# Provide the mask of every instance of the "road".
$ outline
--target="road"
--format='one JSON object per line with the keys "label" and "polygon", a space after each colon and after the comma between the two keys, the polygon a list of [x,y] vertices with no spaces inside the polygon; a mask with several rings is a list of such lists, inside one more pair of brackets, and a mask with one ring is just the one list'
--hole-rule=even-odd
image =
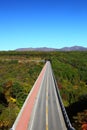
{"label": "road", "polygon": [[55,85],[52,73],[51,65],[49,61],[48,61],[46,65],[46,69],[43,80],[42,81],[38,94],[37,98],[36,99],[32,114],[30,121],[28,125],[28,129],[26,130],[67,130],[62,114],[61,110],[57,96],[56,92]]}

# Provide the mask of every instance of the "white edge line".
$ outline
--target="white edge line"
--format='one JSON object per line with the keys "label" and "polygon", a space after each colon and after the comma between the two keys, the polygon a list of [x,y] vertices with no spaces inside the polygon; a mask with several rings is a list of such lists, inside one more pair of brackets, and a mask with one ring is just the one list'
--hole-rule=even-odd
{"label": "white edge line", "polygon": [[48,130],[48,78],[47,76],[47,81],[46,94],[46,130]]}
{"label": "white edge line", "polygon": [[[64,120],[60,106],[57,96],[56,90],[54,88],[55,92],[54,90],[55,93],[57,106],[58,107],[58,111],[61,123],[62,129],[67,130]],[[51,74],[53,81],[54,81],[52,73]],[[53,84],[53,86],[54,86],[54,85]]]}

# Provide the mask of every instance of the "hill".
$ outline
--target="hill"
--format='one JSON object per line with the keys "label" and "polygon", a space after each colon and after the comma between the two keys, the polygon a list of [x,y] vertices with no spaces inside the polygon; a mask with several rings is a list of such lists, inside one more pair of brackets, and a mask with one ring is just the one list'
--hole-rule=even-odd
{"label": "hill", "polygon": [[86,47],[78,46],[73,46],[71,47],[65,47],[60,49],[54,48],[49,48],[45,47],[39,48],[19,48],[15,50],[17,51],[41,51],[45,52],[58,51],[86,51],[87,49]]}
{"label": "hill", "polygon": [[65,47],[59,50],[64,51],[86,51],[87,49],[87,48],[80,46],[74,46],[70,47]]}
{"label": "hill", "polygon": [[56,51],[58,49],[52,48],[43,47],[41,48],[20,48],[15,50],[18,51],[42,51],[47,52],[52,51]]}

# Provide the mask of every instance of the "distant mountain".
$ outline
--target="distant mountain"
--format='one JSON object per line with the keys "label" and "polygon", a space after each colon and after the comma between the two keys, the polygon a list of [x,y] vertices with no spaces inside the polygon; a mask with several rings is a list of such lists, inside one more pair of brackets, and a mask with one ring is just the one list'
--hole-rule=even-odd
{"label": "distant mountain", "polygon": [[59,49],[62,51],[86,51],[87,49],[87,48],[80,46],[74,46],[70,47],[66,47]]}
{"label": "distant mountain", "polygon": [[70,47],[65,47],[60,49],[52,48],[43,47],[41,48],[19,48],[15,50],[17,51],[42,51],[46,52],[51,51],[86,51],[87,49],[87,48],[80,46],[74,46]]}
{"label": "distant mountain", "polygon": [[43,47],[41,48],[21,48],[15,50],[17,51],[56,51],[58,49],[52,48]]}

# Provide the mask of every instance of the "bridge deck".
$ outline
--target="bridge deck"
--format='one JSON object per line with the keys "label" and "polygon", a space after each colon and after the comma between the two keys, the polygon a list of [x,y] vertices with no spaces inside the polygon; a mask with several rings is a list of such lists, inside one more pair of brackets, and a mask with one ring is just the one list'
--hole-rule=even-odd
{"label": "bridge deck", "polygon": [[33,88],[27,98],[16,120],[14,124],[13,125],[12,130],[67,130],[61,109],[57,96],[56,89],[55,90],[55,85],[52,72],[51,65],[49,61],[48,61],[45,65],[38,78]]}

